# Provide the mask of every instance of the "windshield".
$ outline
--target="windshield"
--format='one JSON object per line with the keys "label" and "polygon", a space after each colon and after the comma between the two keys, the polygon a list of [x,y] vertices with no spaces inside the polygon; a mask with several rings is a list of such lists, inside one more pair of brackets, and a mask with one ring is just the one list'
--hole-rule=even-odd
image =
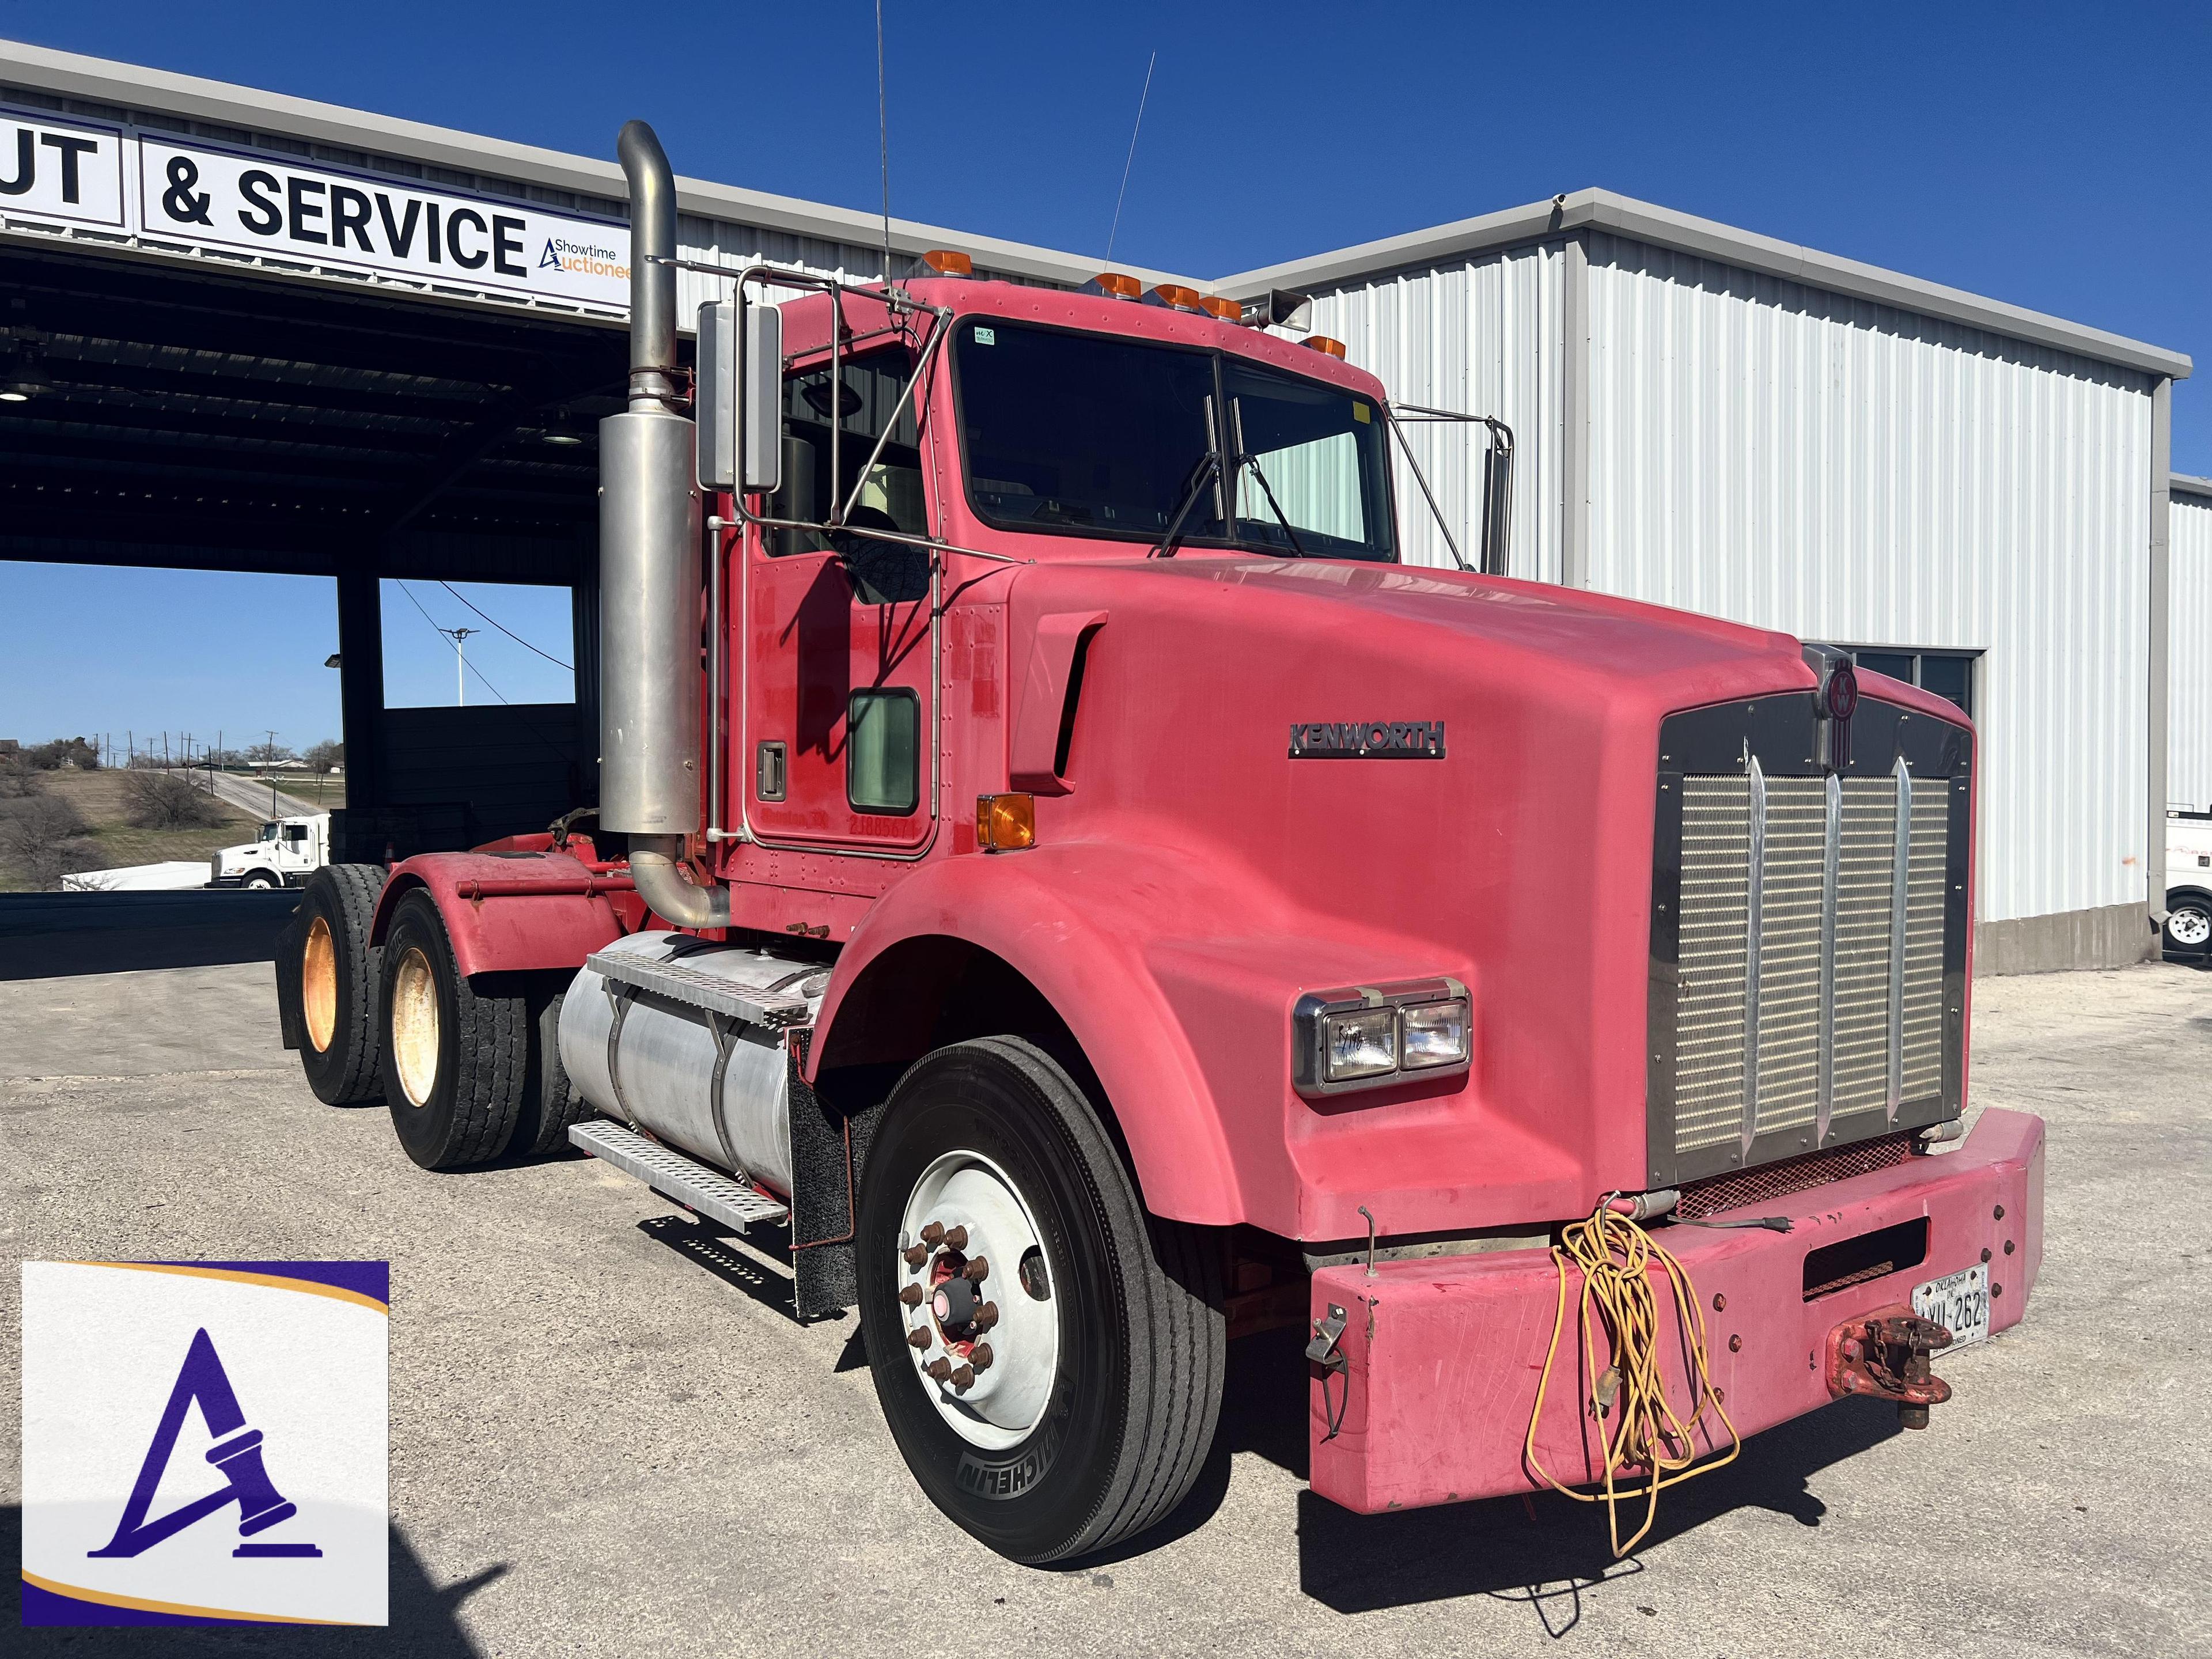
{"label": "windshield", "polygon": [[[1379,560],[1395,559],[1379,410],[1369,398],[1210,352],[983,319],[965,321],[953,342],[970,501],[981,519],[1002,528],[1054,531],[1160,543],[1173,528],[1185,545],[1239,545],[1273,553]],[[1218,450],[1218,472],[1205,468]]]}
{"label": "windshield", "polygon": [[274,821],[261,824],[256,838],[257,842],[273,842],[277,836],[278,826]]}

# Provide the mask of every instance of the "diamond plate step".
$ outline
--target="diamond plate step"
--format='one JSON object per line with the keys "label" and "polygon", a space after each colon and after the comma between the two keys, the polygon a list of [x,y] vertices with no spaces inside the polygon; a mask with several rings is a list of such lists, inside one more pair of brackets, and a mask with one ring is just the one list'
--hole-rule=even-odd
{"label": "diamond plate step", "polygon": [[714,1170],[625,1127],[605,1120],[590,1120],[569,1127],[570,1143],[641,1180],[665,1197],[741,1232],[751,1224],[782,1220],[789,1214],[787,1206],[752,1186]]}
{"label": "diamond plate step", "polygon": [[626,953],[603,951],[588,956],[585,965],[600,975],[611,985],[629,988],[756,1025],[776,1030],[806,1023],[811,1016],[806,1000],[779,993],[752,990],[685,966],[679,962],[659,962]]}

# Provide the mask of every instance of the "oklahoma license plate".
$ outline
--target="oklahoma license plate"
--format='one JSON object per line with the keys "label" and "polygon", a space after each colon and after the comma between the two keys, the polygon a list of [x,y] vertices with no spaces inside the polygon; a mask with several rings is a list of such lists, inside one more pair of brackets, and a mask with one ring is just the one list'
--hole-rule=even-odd
{"label": "oklahoma license plate", "polygon": [[1918,1285],[1912,1293],[1911,1304],[1914,1314],[1945,1327],[1952,1333],[1954,1350],[1984,1341],[1990,1334],[1989,1269],[1986,1264],[1978,1264]]}

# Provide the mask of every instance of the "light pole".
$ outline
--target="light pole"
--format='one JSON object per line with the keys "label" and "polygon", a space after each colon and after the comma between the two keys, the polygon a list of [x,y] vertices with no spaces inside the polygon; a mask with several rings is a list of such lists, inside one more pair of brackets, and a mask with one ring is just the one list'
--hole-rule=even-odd
{"label": "light pole", "polygon": [[464,640],[472,635],[483,631],[465,627],[449,629],[441,628],[438,631],[454,640],[457,652],[457,706],[465,707],[465,668]]}

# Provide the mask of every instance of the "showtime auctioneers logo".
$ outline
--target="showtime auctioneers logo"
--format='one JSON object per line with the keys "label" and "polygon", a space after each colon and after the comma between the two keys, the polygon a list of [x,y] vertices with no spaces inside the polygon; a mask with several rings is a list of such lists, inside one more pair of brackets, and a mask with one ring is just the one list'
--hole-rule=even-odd
{"label": "showtime auctioneers logo", "polygon": [[28,1626],[294,1623],[379,1626],[387,1623],[387,1397],[388,1267],[383,1262],[23,1263],[22,1622]]}

